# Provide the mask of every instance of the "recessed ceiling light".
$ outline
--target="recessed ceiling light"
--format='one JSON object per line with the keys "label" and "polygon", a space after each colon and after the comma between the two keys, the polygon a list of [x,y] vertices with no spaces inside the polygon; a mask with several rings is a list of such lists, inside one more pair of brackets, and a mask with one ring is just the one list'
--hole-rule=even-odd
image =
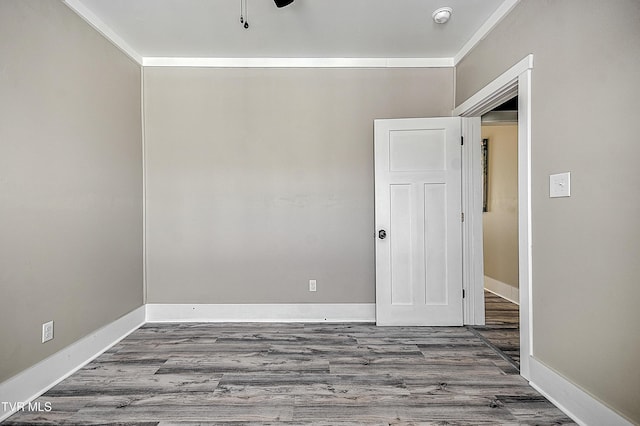
{"label": "recessed ceiling light", "polygon": [[452,9],[449,7],[443,7],[438,9],[433,12],[432,17],[435,23],[439,24],[443,24],[447,22],[450,18],[452,13]]}

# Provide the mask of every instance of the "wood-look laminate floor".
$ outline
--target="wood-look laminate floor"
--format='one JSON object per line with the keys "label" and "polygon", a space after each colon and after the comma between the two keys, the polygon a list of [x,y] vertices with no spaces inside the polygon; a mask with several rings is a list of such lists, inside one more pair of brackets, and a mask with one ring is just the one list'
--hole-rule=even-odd
{"label": "wood-look laminate floor", "polygon": [[528,385],[513,366],[498,355],[469,329],[464,327],[379,327],[363,324],[225,324],[184,323],[180,324],[147,324],[36,400],[51,405],[53,411],[36,413],[20,412],[9,418],[6,424],[162,424],[256,424],[381,425],[448,424],[469,425],[492,424],[570,424],[571,420]]}
{"label": "wood-look laminate floor", "polygon": [[476,326],[472,328],[490,344],[494,346],[513,362],[514,366],[519,368],[520,362],[519,344],[520,340],[519,331],[519,306],[503,298],[485,290],[484,294],[485,300],[485,326]]}

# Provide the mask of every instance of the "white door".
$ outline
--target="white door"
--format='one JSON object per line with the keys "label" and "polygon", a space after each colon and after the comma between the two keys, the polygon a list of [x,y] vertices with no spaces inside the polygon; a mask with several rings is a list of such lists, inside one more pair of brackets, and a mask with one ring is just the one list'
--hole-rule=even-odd
{"label": "white door", "polygon": [[450,326],[463,324],[462,291],[461,172],[461,118],[442,118],[375,120],[375,211],[376,233],[376,320],[378,325]]}

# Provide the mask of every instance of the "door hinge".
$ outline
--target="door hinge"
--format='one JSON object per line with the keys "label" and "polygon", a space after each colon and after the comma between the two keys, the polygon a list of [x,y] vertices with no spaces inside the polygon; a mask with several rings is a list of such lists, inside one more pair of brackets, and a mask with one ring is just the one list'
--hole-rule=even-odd
{"label": "door hinge", "polygon": [[465,218],[464,216],[464,212],[462,212],[461,215],[461,222],[464,222]]}
{"label": "door hinge", "polygon": [[464,288],[462,291],[462,297],[465,298],[466,297],[466,293]]}
{"label": "door hinge", "polygon": [[464,138],[465,137],[461,136],[461,145],[464,145]]}

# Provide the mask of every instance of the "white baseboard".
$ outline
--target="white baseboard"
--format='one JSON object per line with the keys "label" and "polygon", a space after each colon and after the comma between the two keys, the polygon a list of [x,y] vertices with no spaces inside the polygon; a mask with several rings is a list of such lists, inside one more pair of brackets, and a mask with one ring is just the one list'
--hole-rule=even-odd
{"label": "white baseboard", "polygon": [[[78,370],[145,323],[145,306],[142,306],[68,346],[33,366],[25,370],[0,384],[0,401],[9,402],[15,407],[15,403],[27,403],[38,397],[52,387]],[[7,403],[0,407],[0,422],[14,413]],[[6,409],[2,407],[6,404]]]}
{"label": "white baseboard", "polygon": [[580,425],[632,426],[632,423],[551,369],[534,358],[530,356],[530,384],[551,402],[569,416]]}
{"label": "white baseboard", "polygon": [[484,288],[490,292],[495,294],[516,304],[519,305],[519,289],[500,281],[494,279],[485,275],[484,278]]}
{"label": "white baseboard", "polygon": [[310,304],[147,304],[147,322],[375,322],[375,303],[337,304]]}

